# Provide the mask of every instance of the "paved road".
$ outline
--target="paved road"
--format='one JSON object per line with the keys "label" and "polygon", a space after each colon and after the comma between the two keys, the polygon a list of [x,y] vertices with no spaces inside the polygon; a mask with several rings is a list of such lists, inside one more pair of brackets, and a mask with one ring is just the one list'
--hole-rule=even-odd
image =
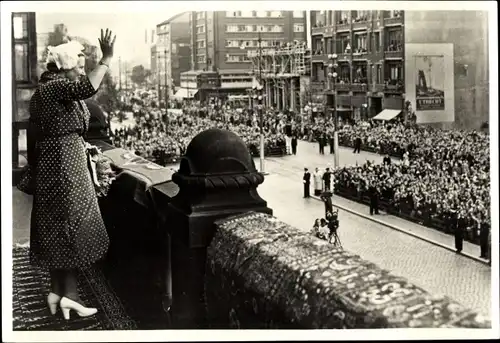
{"label": "paved road", "polygon": [[[466,306],[480,311],[487,315],[491,315],[491,268],[485,265],[408,235],[341,210],[339,213],[341,225],[340,234],[344,248],[361,256],[398,275],[405,277],[432,293],[447,295]],[[266,170],[269,174],[264,183],[258,189],[259,194],[263,197],[279,219],[300,228],[309,231],[315,218],[323,216],[324,208],[322,203],[313,199],[303,199],[301,179],[304,165],[312,168],[325,166],[332,159],[331,155],[319,156],[316,144],[299,142],[298,155],[281,158],[266,159]],[[354,155],[350,149],[341,149],[340,164],[350,164],[361,163],[368,159],[381,162],[382,156],[364,152]]]}

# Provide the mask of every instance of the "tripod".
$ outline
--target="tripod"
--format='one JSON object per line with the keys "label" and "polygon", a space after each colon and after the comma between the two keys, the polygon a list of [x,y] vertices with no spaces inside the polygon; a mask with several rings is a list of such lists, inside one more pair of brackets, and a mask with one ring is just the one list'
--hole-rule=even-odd
{"label": "tripod", "polygon": [[338,232],[334,232],[329,238],[329,243],[332,244],[332,237],[334,240],[334,246],[339,248],[343,250],[343,247],[340,238],[337,233]]}

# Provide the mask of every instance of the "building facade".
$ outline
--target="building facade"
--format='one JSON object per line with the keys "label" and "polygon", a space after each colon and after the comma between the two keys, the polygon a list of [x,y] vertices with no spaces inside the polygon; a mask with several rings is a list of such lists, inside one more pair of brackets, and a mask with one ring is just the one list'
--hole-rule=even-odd
{"label": "building facade", "polygon": [[307,41],[305,11],[204,11],[202,12],[190,12],[191,49],[191,60],[194,70],[216,71],[220,74],[221,82],[220,94],[245,94],[247,90],[252,87],[252,62],[248,52],[258,50],[259,46],[263,49],[279,46],[296,41]]}
{"label": "building facade", "polygon": [[311,31],[310,36],[312,54],[311,63],[311,81],[309,85],[309,101],[319,108],[323,107],[328,114],[335,107],[338,115],[347,119],[369,118],[389,109],[393,115],[400,114],[408,103],[416,115],[418,124],[433,124],[443,127],[477,128],[489,120],[488,12],[469,11],[314,11],[310,12]]}
{"label": "building facade", "polygon": [[155,60],[154,69],[152,64],[152,71],[156,76],[156,80],[161,101],[166,93],[169,96],[175,94],[175,90],[180,84],[180,74],[185,71],[190,70],[190,59],[191,53],[190,49],[189,16],[189,12],[183,12],[157,25],[156,29],[157,39],[155,46],[151,53],[156,55],[150,59]]}
{"label": "building facade", "polygon": [[[314,105],[330,110],[335,107],[339,116],[344,119],[356,119],[372,117],[385,109],[402,110],[404,105],[405,88],[404,77],[404,11],[311,11],[311,46],[312,50],[310,91],[312,100],[319,98],[321,102]],[[317,97],[318,93],[323,93],[323,98]]]}

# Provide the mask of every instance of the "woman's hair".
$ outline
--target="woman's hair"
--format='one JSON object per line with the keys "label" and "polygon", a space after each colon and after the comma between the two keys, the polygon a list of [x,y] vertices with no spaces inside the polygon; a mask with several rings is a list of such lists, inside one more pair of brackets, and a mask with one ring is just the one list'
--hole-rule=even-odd
{"label": "woman's hair", "polygon": [[56,63],[52,62],[48,62],[46,66],[48,71],[51,72],[57,73],[61,71],[60,70],[57,66]]}

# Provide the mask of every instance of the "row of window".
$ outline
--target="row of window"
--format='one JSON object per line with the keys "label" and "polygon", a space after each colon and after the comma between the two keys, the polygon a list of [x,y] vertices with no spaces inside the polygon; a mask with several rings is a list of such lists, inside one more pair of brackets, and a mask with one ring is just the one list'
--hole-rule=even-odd
{"label": "row of window", "polygon": [[233,33],[236,32],[264,32],[283,33],[284,31],[284,25],[243,25],[232,24],[228,25],[225,25],[225,32]]}
{"label": "row of window", "polygon": [[225,57],[225,61],[228,63],[239,63],[250,62],[250,60],[246,54],[237,54],[239,55],[233,54],[226,54]]}
{"label": "row of window", "polygon": [[[388,80],[399,80],[403,78],[403,69],[402,65],[398,64],[387,64],[384,73],[384,78],[382,78],[382,65],[374,65],[374,71],[375,83],[380,84]],[[353,83],[368,83],[368,76],[367,67],[364,65],[353,66],[352,73],[352,79]],[[351,76],[351,71],[349,67],[344,67],[340,66],[336,71],[338,75],[337,80],[338,83],[349,83]],[[324,74],[325,75],[330,71],[324,67],[324,69],[317,67],[314,71],[312,75],[313,79],[317,79],[318,75]]]}
{"label": "row of window", "polygon": [[[225,47],[230,48],[257,48],[259,47],[259,43],[257,38],[248,40],[226,40],[225,43]],[[262,39],[261,43],[261,47],[271,47],[279,45],[282,42],[272,39]]]}
{"label": "row of window", "polygon": [[284,11],[226,11],[226,17],[245,17],[252,18],[250,17],[267,18],[278,18],[283,17],[284,13]]}
{"label": "row of window", "polygon": [[[379,32],[373,33],[370,46],[367,34],[356,34],[352,45],[350,41],[349,35],[339,35],[336,41],[336,52],[345,52],[348,47],[356,50],[360,49],[363,50],[367,50],[370,48],[374,51],[379,51],[382,44],[381,40],[381,36]],[[402,31],[400,30],[391,30],[387,32],[385,39],[387,43],[386,48],[387,51],[399,51],[402,45],[403,40]],[[333,38],[326,38],[325,42],[326,50],[325,54],[333,51]],[[322,42],[318,39],[313,41],[313,50],[317,51],[319,50],[323,50]],[[362,51],[353,51],[356,52],[364,52]]]}
{"label": "row of window", "polygon": [[[369,20],[371,16],[376,19],[381,19],[382,11],[339,11],[336,13],[333,11],[326,10],[324,11],[312,11],[311,22],[313,26],[320,27],[326,25],[333,25],[335,21],[338,24],[349,24],[349,18],[355,23]],[[403,11],[397,10],[393,10],[391,11],[385,11],[385,18],[397,18],[401,17]]]}

